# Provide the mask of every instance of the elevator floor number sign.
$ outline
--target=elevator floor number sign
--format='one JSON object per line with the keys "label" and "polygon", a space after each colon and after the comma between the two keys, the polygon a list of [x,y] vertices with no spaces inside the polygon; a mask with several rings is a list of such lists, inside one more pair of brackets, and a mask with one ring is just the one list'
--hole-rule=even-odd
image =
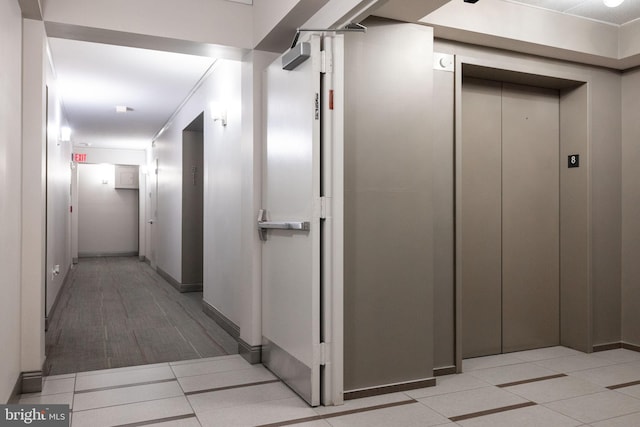
{"label": "elevator floor number sign", "polygon": [[579,157],[580,157],[578,154],[568,155],[568,167],[571,168],[575,168],[579,167],[580,160]]}

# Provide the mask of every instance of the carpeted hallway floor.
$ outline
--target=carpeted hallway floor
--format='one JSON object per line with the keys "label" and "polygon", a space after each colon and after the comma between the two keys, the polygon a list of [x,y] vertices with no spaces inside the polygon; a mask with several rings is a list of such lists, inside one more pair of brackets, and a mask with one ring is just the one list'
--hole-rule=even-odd
{"label": "carpeted hallway floor", "polygon": [[54,375],[128,366],[211,357],[237,353],[237,342],[202,312],[202,292],[180,294],[145,263],[141,262],[136,258],[82,258],[70,274],[69,282],[59,297],[58,306],[52,316],[46,336],[46,358],[44,375]]}

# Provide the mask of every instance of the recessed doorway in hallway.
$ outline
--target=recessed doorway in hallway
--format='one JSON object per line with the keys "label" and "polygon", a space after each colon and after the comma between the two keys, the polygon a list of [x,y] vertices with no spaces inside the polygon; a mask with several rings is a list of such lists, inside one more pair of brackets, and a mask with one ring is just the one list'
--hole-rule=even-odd
{"label": "recessed doorway in hallway", "polygon": [[53,375],[129,366],[220,356],[237,353],[237,342],[202,312],[202,292],[179,293],[145,263],[139,261],[137,257],[107,257],[103,258],[81,258],[73,272],[68,284],[63,290],[46,334],[46,358],[44,375]]}

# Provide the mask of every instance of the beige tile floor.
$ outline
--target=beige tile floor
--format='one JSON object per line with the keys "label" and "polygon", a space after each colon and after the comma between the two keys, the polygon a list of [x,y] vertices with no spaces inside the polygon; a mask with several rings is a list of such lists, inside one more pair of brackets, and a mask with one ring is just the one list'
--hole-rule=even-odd
{"label": "beige tile floor", "polygon": [[250,365],[237,355],[46,377],[42,393],[21,395],[20,403],[69,404],[72,409],[72,426],[162,426],[166,427],[295,425],[314,427],[367,426],[395,427],[414,426],[517,427],[635,427],[640,426],[640,353],[619,349],[587,355],[567,348],[555,347],[544,349],[465,360],[462,374],[439,377],[434,387],[350,401],[341,406],[311,408],[261,365]]}

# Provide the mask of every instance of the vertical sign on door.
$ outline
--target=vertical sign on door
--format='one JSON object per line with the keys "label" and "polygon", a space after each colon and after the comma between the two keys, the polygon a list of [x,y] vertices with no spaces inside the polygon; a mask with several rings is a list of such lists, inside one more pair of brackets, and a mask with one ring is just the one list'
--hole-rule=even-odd
{"label": "vertical sign on door", "polygon": [[87,154],[85,153],[73,153],[72,156],[72,161],[79,163],[85,163],[87,158]]}

